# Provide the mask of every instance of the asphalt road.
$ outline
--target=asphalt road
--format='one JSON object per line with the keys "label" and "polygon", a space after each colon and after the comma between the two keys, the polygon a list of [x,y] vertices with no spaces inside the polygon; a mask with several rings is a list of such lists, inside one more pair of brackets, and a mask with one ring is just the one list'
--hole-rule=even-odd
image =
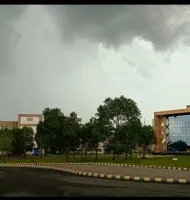
{"label": "asphalt road", "polygon": [[68,174],[63,172],[47,170],[47,169],[20,168],[0,168],[0,196],[21,196],[48,197],[52,196],[56,197],[71,196],[75,197],[84,196],[128,196],[140,197],[142,196],[146,197],[171,196],[190,196],[189,185],[181,185],[169,184],[153,183],[131,182],[125,181],[113,180],[101,179],[88,177],[76,176]]}
{"label": "asphalt road", "polygon": [[178,178],[190,180],[190,171],[183,171],[162,169],[152,168],[138,167],[140,168],[135,167],[115,166],[95,165],[79,164],[53,164],[49,164],[49,166],[52,166],[60,168],[72,169],[78,171],[90,172],[95,173],[108,174],[117,175],[136,176],[144,177],[159,178]]}

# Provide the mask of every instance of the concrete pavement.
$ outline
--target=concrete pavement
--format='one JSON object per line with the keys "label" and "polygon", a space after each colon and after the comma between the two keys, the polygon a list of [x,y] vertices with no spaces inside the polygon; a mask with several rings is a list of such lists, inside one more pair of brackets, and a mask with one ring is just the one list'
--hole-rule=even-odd
{"label": "concrete pavement", "polygon": [[152,178],[166,178],[181,179],[185,179],[188,181],[190,181],[190,171],[183,171],[161,169],[147,168],[140,167],[138,168],[134,167],[110,166],[97,165],[93,165],[69,164],[46,164],[46,166],[53,166],[58,168],[62,168],[69,169],[77,171],[93,173],[107,174],[127,176],[149,177]]}
{"label": "concrete pavement", "polygon": [[99,165],[89,164],[65,163],[53,164],[45,163],[35,164],[31,163],[25,164],[27,163],[20,164],[16,163],[18,164],[1,164],[0,167],[16,167],[21,168],[19,167],[26,168],[38,168],[49,169],[57,171],[67,172],[68,173],[77,175],[84,176],[108,179],[115,179],[133,181],[155,182],[166,183],[173,183],[190,184],[190,172],[188,171],[181,171],[164,169],[146,168],[142,167],[136,168],[138,167],[120,166]]}

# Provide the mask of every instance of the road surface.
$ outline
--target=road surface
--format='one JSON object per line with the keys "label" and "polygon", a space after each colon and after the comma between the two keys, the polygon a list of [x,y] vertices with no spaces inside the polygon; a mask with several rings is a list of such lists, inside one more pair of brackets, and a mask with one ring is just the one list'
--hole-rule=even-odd
{"label": "road surface", "polygon": [[101,179],[89,177],[76,176],[68,174],[63,172],[47,170],[47,169],[20,168],[19,168],[0,168],[0,196],[29,196],[38,197],[43,196],[48,197],[52,196],[56,197],[71,196],[75,197],[84,196],[119,196],[117,197],[126,196],[143,197],[174,196],[190,196],[189,185],[164,184],[158,183],[150,183],[134,182],[113,180]]}
{"label": "road surface", "polygon": [[185,179],[189,181],[190,181],[190,171],[186,171],[180,170],[182,171],[174,170],[161,169],[153,168],[148,168],[142,167],[136,168],[138,167],[114,166],[97,165],[77,164],[52,164],[45,165],[48,166],[52,166],[60,168],[64,168],[71,169],[78,171],[94,173],[108,174],[117,175],[136,176],[144,177],[161,178],[176,178]]}

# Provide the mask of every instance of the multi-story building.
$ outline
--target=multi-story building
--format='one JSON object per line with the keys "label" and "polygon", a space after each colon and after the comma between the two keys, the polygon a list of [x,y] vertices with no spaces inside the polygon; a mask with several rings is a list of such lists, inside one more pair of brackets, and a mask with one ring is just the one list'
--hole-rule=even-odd
{"label": "multi-story building", "polygon": [[190,106],[188,106],[184,109],[171,110],[165,111],[155,112],[154,115],[154,129],[157,140],[157,142],[155,146],[155,151],[156,153],[173,152],[185,152],[189,151],[190,147]]}
{"label": "multi-story building", "polygon": [[[0,128],[21,128],[26,126],[27,127],[31,127],[33,129],[34,133],[34,138],[35,138],[37,124],[42,120],[42,115],[40,114],[18,114],[18,121],[0,121]],[[31,152],[27,152],[27,154],[38,154],[38,148],[35,140],[34,140],[34,144],[33,151]]]}

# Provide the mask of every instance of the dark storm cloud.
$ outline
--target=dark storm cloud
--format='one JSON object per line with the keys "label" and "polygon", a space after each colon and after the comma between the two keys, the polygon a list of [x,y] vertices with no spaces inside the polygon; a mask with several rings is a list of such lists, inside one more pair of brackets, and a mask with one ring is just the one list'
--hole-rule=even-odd
{"label": "dark storm cloud", "polygon": [[154,6],[138,5],[82,5],[78,6],[74,5],[66,5],[62,6],[48,6],[48,10],[57,21],[57,25],[62,34],[64,42],[71,42],[78,39],[88,39],[92,42],[99,43],[103,43],[105,46],[110,47],[118,48],[124,44],[129,43],[135,35],[150,41],[154,44],[155,49],[158,51],[164,51],[172,48],[174,43],[178,42],[181,36],[185,36],[189,34],[187,29],[190,25],[189,21],[179,21],[180,17],[189,11],[189,6],[170,6],[158,5]]}
{"label": "dark storm cloud", "polygon": [[15,68],[16,64],[14,60],[14,53],[16,50],[17,45],[21,35],[16,32],[14,28],[14,24],[22,15],[27,6],[20,5],[16,6],[10,5],[0,5],[0,75],[3,75],[12,72]]}

